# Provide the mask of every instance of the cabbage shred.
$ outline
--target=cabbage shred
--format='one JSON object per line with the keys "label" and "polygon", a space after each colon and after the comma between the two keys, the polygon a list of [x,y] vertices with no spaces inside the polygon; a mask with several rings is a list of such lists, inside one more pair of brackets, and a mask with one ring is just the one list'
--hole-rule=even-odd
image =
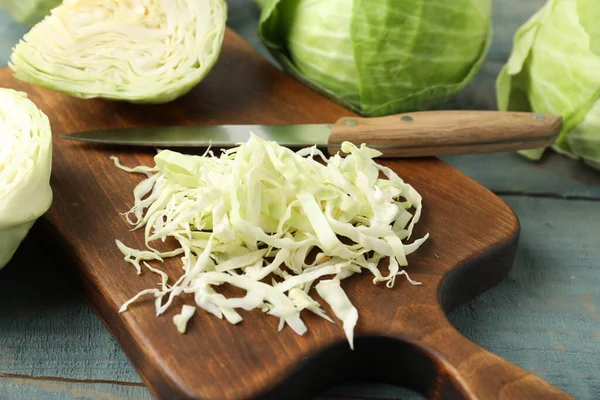
{"label": "cabbage shred", "polygon": [[[161,151],[155,156],[156,167],[125,168],[113,157],[118,168],[147,175],[134,189],[134,206],[124,215],[135,230],[143,228],[147,250],[134,250],[117,239],[118,248],[139,273],[142,265],[161,276],[161,287],[146,289],[122,305],[121,313],[142,296],[154,295],[157,316],[165,312],[175,298],[183,293],[193,294],[196,306],[233,324],[243,321],[237,309],[260,310],[279,319],[279,331],[286,325],[301,336],[308,330],[300,315],[305,309],[332,322],[311,293],[312,287],[342,322],[348,342],[353,348],[353,332],[358,319],[358,312],[342,288],[341,281],[366,269],[373,274],[373,284],[381,282],[391,289],[398,275],[405,275],[411,284],[420,284],[407,276],[407,256],[417,250],[429,236],[406,243],[421,215],[422,199],[418,192],[390,169],[373,161],[381,153],[364,145],[358,147],[348,141],[341,146],[346,157],[337,154],[329,158],[314,146],[296,152],[252,135],[248,141],[217,156],[210,149],[202,156],[186,155],[167,150]],[[147,262],[159,263],[179,255],[183,274],[175,283],[168,285],[166,274]],[[245,290],[245,296],[227,298],[214,289],[224,283]],[[177,249],[167,253],[157,250],[152,244],[172,238],[178,243]],[[177,329],[183,333],[192,310],[186,309],[185,318],[177,317]],[[390,261],[386,272],[379,264],[384,258]]]}

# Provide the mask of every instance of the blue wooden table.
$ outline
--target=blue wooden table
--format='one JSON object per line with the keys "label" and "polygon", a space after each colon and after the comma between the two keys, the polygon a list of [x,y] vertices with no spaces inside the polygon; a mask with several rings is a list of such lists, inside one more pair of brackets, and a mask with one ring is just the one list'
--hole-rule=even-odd
{"label": "blue wooden table", "polygon": [[[487,349],[533,372],[579,399],[600,400],[600,174],[553,153],[541,163],[531,163],[513,154],[496,154],[446,157],[447,161],[499,195],[514,209],[522,224],[522,233],[513,271],[505,281],[452,313],[449,318],[465,336]],[[34,229],[9,265],[0,272],[0,399],[151,399],[150,394],[119,347],[94,313],[76,292],[69,278],[40,245],[45,239]],[[514,32],[544,1],[540,0],[495,0],[495,40],[487,62],[474,83],[455,103],[458,108],[495,109],[494,80],[509,53]],[[414,399],[422,397],[401,388],[362,382],[335,388],[321,395],[319,399]],[[261,52],[266,55],[256,36],[255,27],[258,12],[249,0],[230,0],[229,24]],[[5,64],[12,46],[27,29],[11,21],[7,15],[0,13],[0,66]]]}

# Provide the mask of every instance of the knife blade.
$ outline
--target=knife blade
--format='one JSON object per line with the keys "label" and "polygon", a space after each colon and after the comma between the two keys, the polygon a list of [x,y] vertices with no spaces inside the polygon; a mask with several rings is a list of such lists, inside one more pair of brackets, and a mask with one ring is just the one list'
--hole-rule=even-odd
{"label": "knife blade", "polygon": [[148,127],[134,128],[122,128],[103,130],[96,130],[65,135],[65,138],[98,143],[135,146],[168,147],[203,147],[207,146],[222,147],[229,147],[248,140],[252,134],[269,141],[275,141],[284,146],[293,147],[305,147],[311,145],[325,146],[333,124],[306,124],[304,125],[249,125],[181,126]]}
{"label": "knife blade", "polygon": [[415,157],[522,150],[549,146],[556,138],[562,127],[561,116],[516,112],[480,111],[424,111],[371,118],[343,117],[333,124],[254,125],[157,126],[95,130],[62,135],[62,138],[102,144],[133,146],[148,146],[164,148],[175,147],[231,147],[247,141],[253,134],[266,140],[274,141],[283,146],[294,148],[317,145],[328,149],[330,153],[337,152],[344,141],[349,141],[358,145],[363,143],[382,152],[384,157]]}

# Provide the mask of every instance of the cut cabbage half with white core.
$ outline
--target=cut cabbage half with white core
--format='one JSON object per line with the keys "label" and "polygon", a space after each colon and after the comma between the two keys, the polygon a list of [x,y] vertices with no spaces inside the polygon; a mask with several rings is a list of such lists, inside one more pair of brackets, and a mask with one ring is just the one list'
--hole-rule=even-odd
{"label": "cut cabbage half with white core", "polygon": [[[124,168],[115,157],[115,165],[123,170],[147,175],[134,190],[134,206],[124,215],[135,230],[143,228],[147,250],[134,250],[117,240],[116,244],[127,260],[135,266],[135,273],[141,273],[140,262],[158,264],[171,257],[181,254],[182,275],[173,283],[168,285],[157,266],[150,270],[162,276],[161,289],[151,288],[140,292],[122,306],[121,313],[132,303],[149,294],[154,296],[157,316],[164,313],[176,297],[184,293],[193,294],[196,306],[235,325],[243,319],[235,309],[260,310],[279,319],[279,330],[287,325],[300,336],[308,330],[299,314],[305,309],[333,323],[312,295],[313,287],[341,322],[348,341],[353,348],[354,329],[359,317],[358,312],[342,288],[341,281],[366,269],[374,275],[373,283],[382,282],[393,288],[396,276],[404,274],[411,285],[420,283],[407,277],[407,255],[418,249],[429,235],[406,244],[421,214],[421,196],[392,170],[377,164],[373,159],[382,154],[364,145],[359,147],[347,142],[341,146],[346,157],[337,154],[329,158],[314,146],[297,152],[252,135],[248,141],[217,156],[211,151],[200,157],[164,150],[155,155],[155,167]],[[246,291],[244,297],[227,297],[215,289],[227,284]],[[168,253],[158,251],[153,244],[175,239],[179,246]],[[183,331],[189,308],[174,321],[179,329]],[[389,268],[379,267],[385,259],[389,259]]]}
{"label": "cut cabbage half with white core", "polygon": [[0,269],[8,263],[36,220],[48,210],[52,201],[52,193],[49,182],[51,169],[52,151],[50,123],[46,115],[31,102],[23,92],[0,88]]}
{"label": "cut cabbage half with white core", "polygon": [[17,78],[45,87],[83,98],[103,98],[141,103],[165,103],[185,94],[203,79],[215,63],[220,53],[226,25],[227,6],[224,0],[65,0],[62,4],[52,10],[51,14],[32,28],[14,49],[9,65]]}
{"label": "cut cabbage half with white core", "polygon": [[33,25],[43,19],[47,15],[49,14],[51,9],[57,6],[61,3],[61,0],[0,0],[0,10],[7,12],[15,21],[28,25]]}

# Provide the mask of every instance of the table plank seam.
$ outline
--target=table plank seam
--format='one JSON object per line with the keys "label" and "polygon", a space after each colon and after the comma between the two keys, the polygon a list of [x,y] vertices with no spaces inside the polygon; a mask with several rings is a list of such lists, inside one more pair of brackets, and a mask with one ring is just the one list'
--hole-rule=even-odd
{"label": "table plank seam", "polygon": [[318,399],[329,399],[352,400],[392,400],[393,398],[388,397],[362,396],[358,396],[339,394],[330,393],[327,393],[319,395]]}
{"label": "table plank seam", "polygon": [[113,380],[93,379],[84,379],[70,378],[47,376],[35,376],[20,374],[0,373],[0,379],[4,378],[9,379],[24,379],[44,381],[64,382],[71,383],[96,384],[107,384],[123,386],[144,387],[146,386],[143,383],[139,382],[130,382]]}
{"label": "table plank seam", "polygon": [[596,202],[600,201],[600,196],[588,195],[583,195],[563,193],[539,192],[514,191],[498,190],[492,190],[492,192],[498,196],[515,197],[520,197],[543,198],[549,199],[570,200],[574,200]]}
{"label": "table plank seam", "polygon": [[[4,378],[7,379],[18,379],[42,381],[68,383],[93,384],[106,384],[131,387],[146,387],[143,383],[112,380],[84,379],[79,379],[59,377],[43,376],[33,376],[21,374],[0,373],[0,379]],[[317,398],[322,399],[354,400],[390,400],[390,397],[367,396],[369,397],[361,396],[355,396],[337,393],[324,393]]]}

